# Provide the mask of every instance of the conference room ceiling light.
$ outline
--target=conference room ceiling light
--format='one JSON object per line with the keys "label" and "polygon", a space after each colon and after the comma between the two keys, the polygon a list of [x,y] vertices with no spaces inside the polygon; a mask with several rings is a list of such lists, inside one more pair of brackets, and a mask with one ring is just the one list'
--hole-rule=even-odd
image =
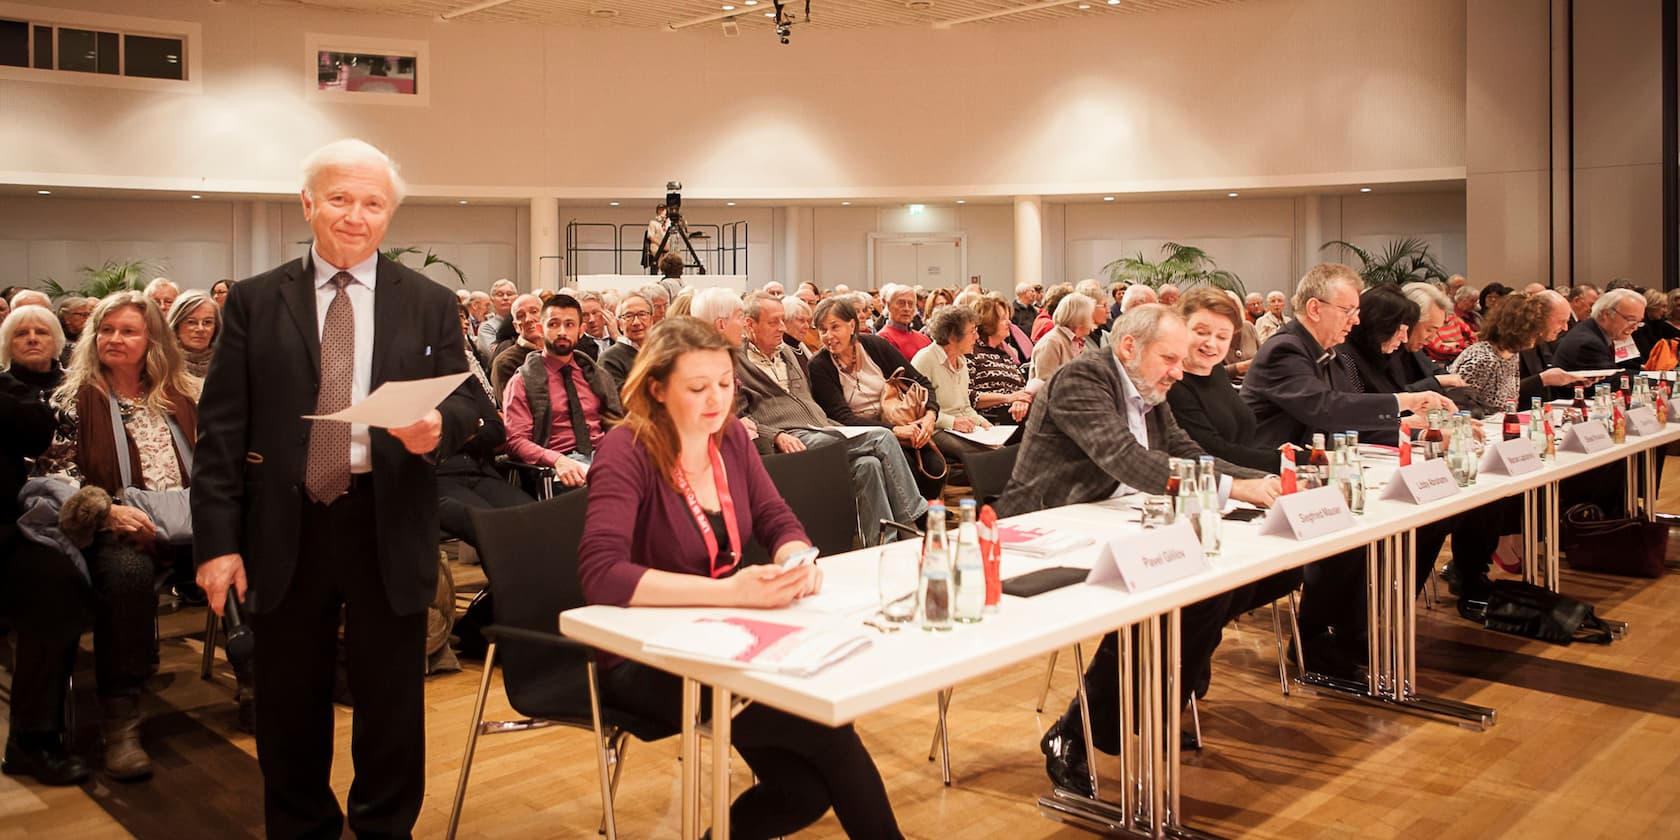
{"label": "conference room ceiling light", "polygon": [[1105,202],[1112,202],[1116,200],[1114,196],[1105,196],[1101,198]]}
{"label": "conference room ceiling light", "polygon": [[848,201],[844,201],[840,202],[841,206],[850,206],[852,202]]}
{"label": "conference room ceiling light", "polygon": [[1230,198],[1235,198],[1239,196],[1239,192],[1228,192],[1227,196]]}
{"label": "conference room ceiling light", "polygon": [[458,203],[460,205],[465,205],[469,204],[469,200],[459,200]]}
{"label": "conference room ceiling light", "polygon": [[37,194],[43,196],[51,195],[51,190],[36,190]]}
{"label": "conference room ceiling light", "polygon": [[720,6],[721,11],[733,11],[737,8],[733,5],[726,5],[728,4]]}
{"label": "conference room ceiling light", "polygon": [[963,205],[967,203],[966,200],[958,199],[954,202],[958,205]]}
{"label": "conference room ceiling light", "polygon": [[1362,193],[1368,193],[1372,192],[1372,188],[1368,187],[1363,187],[1358,190]]}
{"label": "conference room ceiling light", "polygon": [[193,194],[189,196],[193,200],[201,200],[203,195],[198,194]]}
{"label": "conference room ceiling light", "polygon": [[609,206],[615,207],[620,206],[621,202],[617,201],[609,201]]}
{"label": "conference room ceiling light", "polygon": [[732,207],[736,206],[736,202],[732,201],[728,201],[730,202],[726,202],[726,206]]}
{"label": "conference room ceiling light", "polygon": [[1088,3],[1081,3],[1076,7],[1081,11],[1089,10],[1092,6]]}
{"label": "conference room ceiling light", "polygon": [[1119,4],[1121,0],[1107,0],[1107,5],[1114,6]]}

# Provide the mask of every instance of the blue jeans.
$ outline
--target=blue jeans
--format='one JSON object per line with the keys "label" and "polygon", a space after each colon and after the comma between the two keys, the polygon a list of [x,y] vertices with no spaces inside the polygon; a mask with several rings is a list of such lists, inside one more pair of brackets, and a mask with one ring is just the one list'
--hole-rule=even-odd
{"label": "blue jeans", "polygon": [[[915,478],[896,437],[887,428],[871,430],[845,441],[851,470],[851,485],[857,500],[859,531],[866,545],[874,545],[881,535],[879,521],[883,518],[905,523],[912,522],[927,510],[927,502],[918,491]],[[835,434],[808,429],[786,430],[809,448],[834,442]]]}

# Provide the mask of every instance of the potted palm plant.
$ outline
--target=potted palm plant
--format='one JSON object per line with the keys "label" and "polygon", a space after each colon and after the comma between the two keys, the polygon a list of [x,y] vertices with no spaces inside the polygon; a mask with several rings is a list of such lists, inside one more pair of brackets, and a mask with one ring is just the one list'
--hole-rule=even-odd
{"label": "potted palm plant", "polygon": [[80,286],[66,286],[51,278],[43,278],[42,291],[55,300],[73,295],[100,299],[116,291],[143,290],[150,279],[162,273],[162,264],[144,260],[106,260],[101,266],[83,266],[76,271],[81,280]]}
{"label": "potted palm plant", "polygon": [[1449,274],[1429,249],[1428,243],[1418,237],[1406,237],[1389,242],[1380,254],[1375,254],[1349,242],[1338,240],[1328,242],[1320,249],[1340,248],[1344,253],[1352,253],[1362,261],[1359,273],[1368,288],[1383,285],[1401,285],[1411,282],[1448,281]]}
{"label": "potted palm plant", "polygon": [[1245,290],[1240,278],[1232,272],[1218,268],[1216,262],[1201,248],[1168,241],[1162,247],[1163,258],[1158,262],[1150,262],[1141,253],[1131,257],[1122,257],[1105,265],[1100,272],[1111,282],[1125,282],[1157,288],[1171,283],[1183,290],[1200,285],[1209,285],[1243,295]]}

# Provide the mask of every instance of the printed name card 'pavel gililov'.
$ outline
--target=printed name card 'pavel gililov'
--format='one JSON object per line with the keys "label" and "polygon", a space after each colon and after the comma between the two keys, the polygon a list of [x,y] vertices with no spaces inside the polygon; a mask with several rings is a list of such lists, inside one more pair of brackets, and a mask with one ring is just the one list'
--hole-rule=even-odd
{"label": "printed name card 'pavel gililov'", "polygon": [[1186,519],[1171,526],[1147,530],[1139,534],[1128,534],[1112,539],[1102,549],[1086,581],[1094,585],[1119,580],[1128,592],[1140,592],[1173,582],[1209,569],[1200,541]]}

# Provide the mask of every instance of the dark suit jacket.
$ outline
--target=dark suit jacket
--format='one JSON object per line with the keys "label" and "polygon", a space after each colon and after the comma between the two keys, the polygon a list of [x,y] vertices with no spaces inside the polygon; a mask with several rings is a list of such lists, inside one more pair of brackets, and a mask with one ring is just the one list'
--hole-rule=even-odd
{"label": "dark suit jacket", "polygon": [[[250,585],[247,607],[256,614],[272,611],[282,603],[296,568],[301,515],[307,499],[302,487],[311,422],[301,418],[316,411],[320,350],[313,268],[308,256],[237,284],[226,300],[218,342],[200,400],[199,431],[191,488],[195,553],[199,563],[229,553],[241,553]],[[371,429],[372,482],[375,499],[378,564],[393,612],[408,615],[425,609],[436,593],[437,496],[433,466],[424,458],[412,455],[388,431]],[[397,263],[381,258],[377,264],[371,386],[461,372],[467,368],[455,297],[448,289]],[[477,430],[478,408],[469,389],[481,387],[469,378],[438,407],[444,422],[438,454],[451,454]]]}
{"label": "dark suit jacket", "polygon": [[[1147,448],[1138,441],[1127,424],[1121,375],[1113,354],[1081,354],[1060,368],[1035,397],[1012,475],[996,507],[1001,517],[1070,504],[1098,501],[1112,496],[1121,483],[1145,493],[1164,493],[1169,475],[1169,457],[1198,458],[1205,453],[1177,424],[1166,402],[1152,408],[1145,416],[1149,440]],[[1258,478],[1265,473],[1217,460],[1219,473],[1237,478]]]}
{"label": "dark suit jacket", "polygon": [[1548,398],[1547,389],[1540,380],[1540,373],[1553,366],[1551,353],[1547,343],[1543,342],[1519,354],[1520,363],[1519,370],[1519,407],[1525,407],[1529,405],[1533,397]]}
{"label": "dark suit jacket", "polygon": [[1365,433],[1389,431],[1397,433],[1399,414],[1397,399],[1391,394],[1359,393],[1344,367],[1332,358],[1325,358],[1325,352],[1299,321],[1292,319],[1262,346],[1243,383],[1240,395],[1255,412],[1259,445],[1274,447],[1286,442],[1307,445],[1313,432],[1333,433],[1351,430]]}
{"label": "dark suit jacket", "polygon": [[1560,339],[1553,360],[1554,365],[1565,370],[1594,370],[1617,368],[1613,348],[1607,336],[1595,319],[1588,319],[1579,322]]}
{"label": "dark suit jacket", "polygon": [[638,347],[619,341],[602,353],[598,361],[600,368],[606,371],[617,388],[621,390],[639,352]]}
{"label": "dark suit jacket", "polygon": [[[837,365],[828,350],[824,349],[812,358],[809,367],[812,396],[830,418],[842,425],[855,426],[891,426],[878,418],[867,418],[852,412],[843,392]],[[890,377],[900,367],[904,376],[923,385],[929,392],[929,409],[937,414],[939,402],[933,383],[915,369],[890,342],[873,335],[857,335],[857,340],[862,350],[867,353],[880,369],[883,377]]]}

